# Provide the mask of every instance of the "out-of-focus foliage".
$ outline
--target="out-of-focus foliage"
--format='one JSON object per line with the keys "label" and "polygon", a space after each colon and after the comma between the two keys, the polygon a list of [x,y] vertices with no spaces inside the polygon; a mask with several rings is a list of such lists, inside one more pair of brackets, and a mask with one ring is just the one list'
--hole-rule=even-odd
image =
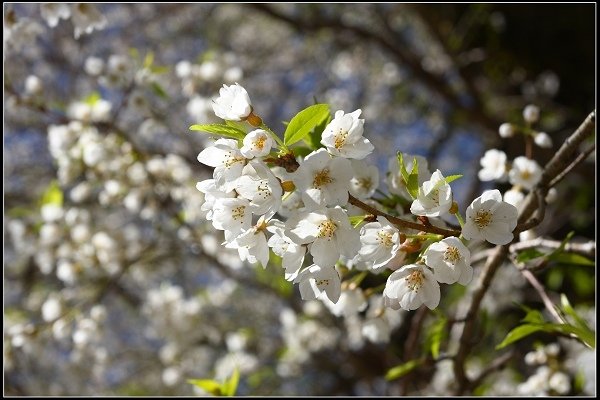
{"label": "out-of-focus foliage", "polygon": [[[363,109],[366,135],[376,148],[369,160],[379,166],[383,182],[388,160],[398,153],[424,155],[432,167],[464,177],[451,184],[463,209],[490,184],[478,181],[479,160],[488,148],[502,149],[513,159],[525,152],[522,136],[503,141],[497,133],[501,122],[520,123],[525,104],[538,104],[542,113],[536,128],[549,134],[555,146],[550,149],[534,147],[533,156],[543,166],[595,106],[595,26],[593,5],[395,4],[70,4],[61,9],[45,9],[38,4],[4,4],[4,365],[5,395],[193,395],[212,391],[188,383],[188,379],[214,378],[221,394],[259,395],[448,395],[456,386],[451,360],[471,288],[448,286],[439,313],[395,311],[382,306],[380,291],[360,289],[380,286],[376,276],[361,275],[354,283],[365,307],[340,317],[319,301],[302,302],[273,256],[265,271],[242,264],[236,251],[221,246],[223,238],[206,222],[202,196],[194,184],[212,175],[195,157],[212,141],[210,134],[189,131],[190,125],[213,134],[217,128],[239,139],[239,125],[218,126],[211,104],[223,83],[240,82],[251,94],[256,112],[291,145],[314,148],[328,120],[321,104],[331,104],[331,111]],[[552,251],[524,250],[500,267],[478,312],[466,374],[473,378],[505,353],[493,349],[522,323],[522,305],[551,320],[538,294],[513,264],[536,265],[536,275],[556,305],[564,292],[563,314],[575,328],[595,327],[595,246],[595,152],[556,187],[558,195],[533,235],[560,243],[573,231],[561,248]],[[595,394],[595,353],[564,331],[558,337],[550,328],[509,344],[510,358],[469,390],[477,395]],[[568,245],[593,242],[593,251],[575,252]],[[486,249],[478,248],[482,255],[475,265],[475,282],[481,272]],[[290,118],[311,105],[302,117]]]}

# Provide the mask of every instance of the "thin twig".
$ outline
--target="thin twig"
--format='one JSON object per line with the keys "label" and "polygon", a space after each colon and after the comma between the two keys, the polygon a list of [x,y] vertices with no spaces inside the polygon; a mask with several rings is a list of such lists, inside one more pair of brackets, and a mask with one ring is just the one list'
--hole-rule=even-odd
{"label": "thin twig", "polygon": [[511,351],[501,355],[495,359],[480,373],[478,377],[473,380],[470,385],[471,389],[477,388],[483,381],[484,379],[492,373],[501,369],[516,355],[516,352]]}
{"label": "thin twig", "polygon": [[582,162],[587,159],[589,155],[593,153],[595,149],[595,144],[592,144],[589,148],[585,150],[580,154],[577,157],[573,162],[558,175],[548,184],[548,187],[552,187],[556,186],[559,182],[563,180],[568,173],[574,168]]}
{"label": "thin twig", "polygon": [[348,202],[353,205],[362,209],[370,214],[382,216],[395,225],[402,228],[408,228],[431,233],[443,235],[447,237],[450,236],[459,236],[461,232],[457,230],[450,230],[430,225],[425,225],[418,223],[404,220],[381,211],[365,203],[351,195],[350,194]]}
{"label": "thin twig", "polygon": [[526,269],[520,268],[516,265],[515,266],[527,280],[534,288],[538,293],[544,304],[546,308],[556,321],[556,322],[560,324],[566,323],[558,313],[554,304],[549,297],[545,290],[543,286],[537,279],[532,272]]}
{"label": "thin twig", "polygon": [[[512,244],[509,249],[511,253],[515,253],[521,251],[532,248],[537,248],[541,247],[551,249],[558,249],[563,242],[559,241],[541,238],[537,238],[530,240]],[[595,257],[596,251],[596,244],[594,240],[582,243],[566,243],[564,247],[564,251],[567,252],[575,253],[590,257]]]}

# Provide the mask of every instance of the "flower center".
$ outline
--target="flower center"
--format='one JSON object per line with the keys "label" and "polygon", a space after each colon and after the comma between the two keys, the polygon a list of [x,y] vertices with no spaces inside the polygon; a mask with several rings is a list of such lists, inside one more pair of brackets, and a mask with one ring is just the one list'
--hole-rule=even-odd
{"label": "flower center", "polygon": [[408,286],[411,291],[417,291],[422,287],[424,279],[424,276],[422,272],[417,270],[413,272],[405,278],[405,282],[406,281]]}
{"label": "flower center", "polygon": [[244,158],[236,156],[233,152],[228,152],[223,163],[226,168],[230,168],[233,165],[239,162],[244,162],[245,160]]}
{"label": "flower center", "polygon": [[520,174],[522,179],[525,180],[529,180],[531,178],[532,174],[529,170],[522,170]]}
{"label": "flower center", "polygon": [[344,131],[340,128],[338,132],[335,136],[334,143],[334,147],[339,150],[339,149],[345,145],[348,134],[349,133]]}
{"label": "flower center", "polygon": [[387,248],[391,248],[393,245],[392,234],[389,233],[383,230],[382,230],[378,232],[378,240],[380,244]]}
{"label": "flower center", "polygon": [[488,210],[481,209],[479,210],[478,210],[475,219],[474,217],[474,221],[477,227],[481,229],[486,227],[491,223],[492,217],[492,213]]}
{"label": "flower center", "polygon": [[372,180],[369,178],[359,178],[358,181],[358,185],[363,188],[367,190],[368,190],[371,188],[372,184]]}
{"label": "flower center", "polygon": [[262,150],[266,141],[266,137],[264,136],[260,136],[254,140],[253,143],[255,147],[259,150]]}
{"label": "flower center", "polygon": [[238,219],[242,220],[242,221],[239,222],[243,222],[243,219],[243,218],[245,214],[245,206],[239,206],[232,209],[232,217],[234,220],[238,220]]}
{"label": "flower center", "polygon": [[325,237],[329,239],[333,236],[337,228],[337,225],[331,220],[329,219],[319,224],[319,232],[318,237],[323,238],[321,237]]}
{"label": "flower center", "polygon": [[454,264],[459,260],[461,256],[459,251],[457,247],[451,246],[450,246],[445,250],[444,255],[444,260]]}
{"label": "flower center", "polygon": [[313,187],[315,188],[319,188],[322,186],[330,183],[333,182],[333,178],[330,177],[328,168],[325,168],[314,175],[313,183]]}
{"label": "flower center", "polygon": [[320,280],[315,280],[316,285],[320,288],[323,286],[325,286],[329,285],[330,280],[328,279],[318,279]]}
{"label": "flower center", "polygon": [[272,194],[267,180],[261,180],[257,186],[257,197],[263,200],[266,200],[272,196]]}

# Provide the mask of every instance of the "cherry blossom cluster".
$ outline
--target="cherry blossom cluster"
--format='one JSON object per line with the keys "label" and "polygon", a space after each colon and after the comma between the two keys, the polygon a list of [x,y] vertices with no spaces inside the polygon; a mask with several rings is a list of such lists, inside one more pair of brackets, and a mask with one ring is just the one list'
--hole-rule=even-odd
{"label": "cherry blossom cluster", "polygon": [[[390,195],[380,192],[385,198],[374,198],[379,182],[379,170],[364,160],[375,148],[364,135],[364,120],[359,109],[349,113],[339,110],[322,129],[319,145],[302,158],[293,151],[299,147],[289,147],[256,115],[247,91],[237,83],[230,86],[224,85],[213,104],[215,114],[237,129],[243,129],[243,137],[221,138],[198,154],[198,162],[214,168],[213,178],[198,182],[197,189],[206,196],[202,208],[215,229],[224,231],[224,247],[238,250],[240,259],[267,267],[271,251],[282,259],[285,279],[298,284],[301,296],[305,300],[317,298],[337,303],[342,292],[341,266],[379,273],[391,270],[383,291],[383,304],[394,309],[414,310],[423,304],[432,309],[438,306],[440,299],[440,283],[468,285],[473,275],[467,243],[471,240],[485,240],[493,244],[506,244],[513,240],[513,232],[517,223],[517,208],[503,200],[499,190],[486,191],[470,204],[463,222],[449,183],[460,176],[445,177],[440,170],[429,172],[427,162],[423,157],[400,153],[389,162],[390,171],[386,180]],[[449,229],[443,217],[456,216],[462,230]],[[519,183],[531,179],[519,170],[513,174]],[[404,215],[404,204],[411,214]],[[352,283],[351,277],[344,287]]]}
{"label": "cherry blossom cluster", "polygon": [[[516,157],[512,162],[508,160],[506,153],[497,149],[489,149],[480,160],[481,167],[478,176],[481,181],[495,181],[501,183],[508,182],[513,186],[502,195],[504,201],[513,205],[518,208],[524,199],[526,192],[530,191],[539,183],[543,171],[540,165],[530,155]],[[534,105],[527,105],[523,111],[524,125],[504,123],[499,127],[499,133],[502,138],[511,138],[517,133],[523,134],[526,139],[533,136],[533,142],[541,148],[552,148],[552,140],[546,132],[539,132],[530,128],[539,121],[540,109]],[[550,189],[547,201],[551,202],[556,195],[555,189]]]}

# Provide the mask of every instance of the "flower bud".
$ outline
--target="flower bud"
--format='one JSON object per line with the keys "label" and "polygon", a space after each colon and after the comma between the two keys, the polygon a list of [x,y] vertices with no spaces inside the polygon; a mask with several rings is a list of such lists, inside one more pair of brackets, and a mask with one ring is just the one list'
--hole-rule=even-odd
{"label": "flower bud", "polygon": [[551,148],[553,143],[552,144],[552,140],[548,134],[544,132],[539,132],[535,135],[534,140],[535,144],[542,148]]}
{"label": "flower bud", "polygon": [[499,135],[503,138],[509,138],[514,136],[515,132],[514,126],[512,124],[508,123],[503,123],[499,128]]}
{"label": "flower bud", "polygon": [[526,122],[527,122],[531,124],[536,123],[539,119],[540,110],[537,106],[533,105],[527,105],[523,111],[523,116]]}

